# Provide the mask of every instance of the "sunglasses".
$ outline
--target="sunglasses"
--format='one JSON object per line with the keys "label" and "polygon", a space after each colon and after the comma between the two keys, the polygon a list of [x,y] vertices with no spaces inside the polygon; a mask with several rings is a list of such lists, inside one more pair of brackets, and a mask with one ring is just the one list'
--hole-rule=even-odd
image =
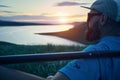
{"label": "sunglasses", "polygon": [[99,16],[103,14],[101,13],[88,13],[87,24],[93,16]]}

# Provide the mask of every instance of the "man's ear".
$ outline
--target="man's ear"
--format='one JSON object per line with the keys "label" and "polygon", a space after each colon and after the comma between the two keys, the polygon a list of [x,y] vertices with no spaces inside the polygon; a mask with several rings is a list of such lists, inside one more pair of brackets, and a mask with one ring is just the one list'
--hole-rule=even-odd
{"label": "man's ear", "polygon": [[100,25],[103,26],[107,21],[108,17],[104,15],[101,15],[100,19],[99,22],[100,20]]}

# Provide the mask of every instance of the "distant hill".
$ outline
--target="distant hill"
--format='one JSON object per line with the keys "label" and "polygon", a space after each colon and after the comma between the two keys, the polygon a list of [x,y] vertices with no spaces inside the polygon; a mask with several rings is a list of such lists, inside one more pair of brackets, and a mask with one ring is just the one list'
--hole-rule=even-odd
{"label": "distant hill", "polygon": [[41,23],[36,23],[24,22],[20,22],[10,21],[6,21],[0,20],[0,26],[19,26],[32,25],[51,25],[53,24]]}

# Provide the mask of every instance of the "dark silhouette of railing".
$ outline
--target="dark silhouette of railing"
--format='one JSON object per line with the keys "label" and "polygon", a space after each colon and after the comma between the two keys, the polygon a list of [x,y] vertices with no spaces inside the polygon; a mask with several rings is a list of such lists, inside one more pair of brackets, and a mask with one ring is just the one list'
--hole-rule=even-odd
{"label": "dark silhouette of railing", "polygon": [[51,61],[64,60],[80,59],[85,58],[107,58],[116,57],[120,57],[120,52],[108,51],[104,51],[90,52],[82,52],[78,51],[80,52],[63,52],[49,53],[44,53],[40,54],[42,53],[32,54],[17,55],[10,55],[4,56],[0,56],[0,64],[11,64],[20,63],[35,62]]}

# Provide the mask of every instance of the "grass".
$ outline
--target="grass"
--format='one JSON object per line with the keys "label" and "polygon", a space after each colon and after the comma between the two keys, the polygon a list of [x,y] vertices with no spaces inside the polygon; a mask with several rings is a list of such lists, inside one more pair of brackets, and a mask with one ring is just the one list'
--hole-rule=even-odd
{"label": "grass", "polygon": [[[71,46],[55,45],[47,44],[49,45],[18,45],[10,43],[4,42],[0,42],[0,55],[14,55],[23,54],[27,54],[42,53],[40,54],[45,53],[61,52],[79,51],[80,51],[86,47],[75,46]],[[39,76],[46,77],[50,75],[54,75],[59,69],[66,65],[69,61],[55,61],[51,62],[44,62],[30,63],[16,64],[2,65],[10,68],[12,68],[26,72],[34,74]]]}

